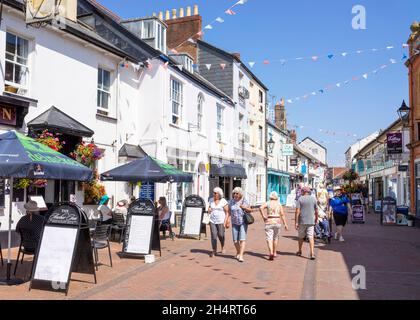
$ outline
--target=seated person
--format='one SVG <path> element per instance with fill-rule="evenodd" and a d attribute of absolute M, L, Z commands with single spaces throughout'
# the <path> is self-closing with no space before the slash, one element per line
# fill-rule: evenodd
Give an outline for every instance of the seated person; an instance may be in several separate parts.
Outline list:
<path fill-rule="evenodd" d="M 324 209 L 320 207 L 318 209 L 318 222 L 316 226 L 315 227 L 316 236 L 319 238 L 329 238 L 331 237 L 330 232 L 329 220 L 327 215 Z"/>
<path fill-rule="evenodd" d="M 36 252 L 37 246 L 40 239 L 41 233 L 44 227 L 46 221 L 43 216 L 39 214 L 40 209 L 35 201 L 30 201 L 23 206 L 26 210 L 26 215 L 21 218 L 18 222 L 16 226 L 16 232 L 20 233 L 23 232 L 30 232 L 30 237 L 34 240 L 33 247 L 26 246 L 24 250 Z"/>
<path fill-rule="evenodd" d="M 166 232 L 166 231 L 170 229 L 170 223 L 171 213 L 168 206 L 167 207 L 167 202 L 165 197 L 160 197 L 158 203 L 159 205 L 157 209 L 159 217 L 160 223 L 160 231 L 164 232 L 164 236 Z"/>
<path fill-rule="evenodd" d="M 122 214 L 126 220 L 126 218 L 128 213 L 128 201 L 126 200 L 122 200 L 118 202 L 116 207 L 114 211 L 117 214 Z"/>
<path fill-rule="evenodd" d="M 101 215 L 101 219 L 100 223 L 103 224 L 112 224 L 112 211 L 108 206 L 110 198 L 106 195 L 105 195 L 101 198 L 100 202 L 100 206 L 98 207 L 98 211 L 99 211 Z"/>

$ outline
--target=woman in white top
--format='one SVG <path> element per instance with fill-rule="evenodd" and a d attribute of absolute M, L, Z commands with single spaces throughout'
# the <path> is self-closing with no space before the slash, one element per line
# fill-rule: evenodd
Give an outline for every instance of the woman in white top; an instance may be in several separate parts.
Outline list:
<path fill-rule="evenodd" d="M 217 237 L 221 244 L 221 253 L 224 254 L 225 252 L 224 245 L 225 247 L 225 229 L 229 229 L 229 208 L 228 203 L 223 197 L 223 190 L 220 188 L 214 188 L 214 197 L 210 201 L 209 209 L 210 219 L 211 236 L 212 252 L 210 255 L 212 257 L 217 254 Z"/>

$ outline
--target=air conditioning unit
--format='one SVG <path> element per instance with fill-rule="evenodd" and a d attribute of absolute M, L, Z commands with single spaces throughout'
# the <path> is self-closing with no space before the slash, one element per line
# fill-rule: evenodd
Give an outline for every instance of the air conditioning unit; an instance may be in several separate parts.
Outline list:
<path fill-rule="evenodd" d="M 239 89 L 239 96 L 243 98 L 244 99 L 249 99 L 250 97 L 250 93 L 247 88 L 246 88 L 242 86 L 240 86 Z"/>
<path fill-rule="evenodd" d="M 239 141 L 243 143 L 249 143 L 250 141 L 250 136 L 248 134 L 244 133 L 239 133 Z"/>

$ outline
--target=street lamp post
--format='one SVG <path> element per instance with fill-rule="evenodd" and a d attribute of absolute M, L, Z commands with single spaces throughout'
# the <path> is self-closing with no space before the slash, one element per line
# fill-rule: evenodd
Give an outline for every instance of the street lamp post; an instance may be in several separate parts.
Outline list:
<path fill-rule="evenodd" d="M 405 126 L 408 125 L 409 121 L 410 108 L 407 106 L 405 100 L 403 100 L 403 102 L 401 106 L 397 111 L 401 121 L 402 121 Z"/>

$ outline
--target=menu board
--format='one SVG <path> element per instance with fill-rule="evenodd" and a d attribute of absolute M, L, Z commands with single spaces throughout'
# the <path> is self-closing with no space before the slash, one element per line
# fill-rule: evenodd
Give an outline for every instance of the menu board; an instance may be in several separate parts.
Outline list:
<path fill-rule="evenodd" d="M 44 229 L 43 235 L 38 255 L 34 276 L 34 280 L 52 281 L 57 282 L 64 283 L 68 282 L 71 269 L 74 252 L 75 250 L 78 228 L 67 228 L 51 226 L 47 225 Z"/>
<path fill-rule="evenodd" d="M 382 202 L 382 208 L 381 221 L 383 225 L 396 225 L 397 221 L 396 204 L 396 200 L 390 197 L 386 197 Z"/>
<path fill-rule="evenodd" d="M 132 215 L 130 223 L 130 234 L 127 245 L 124 252 L 137 254 L 146 255 L 150 253 L 152 229 L 154 218 L 153 216 L 148 216 Z"/>
<path fill-rule="evenodd" d="M 0 208 L 4 208 L 5 206 L 5 192 L 6 186 L 5 181 L 4 179 L 0 179 Z"/>
<path fill-rule="evenodd" d="M 147 199 L 137 199 L 130 207 L 128 211 L 126 233 L 123 246 L 123 252 L 127 254 L 147 255 L 150 254 L 152 247 L 152 237 L 156 226 L 155 223 L 155 218 L 156 210 L 152 201 Z M 159 241 L 159 247 L 160 245 L 160 239 Z"/>
<path fill-rule="evenodd" d="M 31 201 L 35 201 L 37 203 L 37 207 L 40 208 L 40 211 L 44 211 L 48 210 L 48 209 L 43 197 L 41 196 L 29 196 L 29 197 Z"/>
<path fill-rule="evenodd" d="M 352 208 L 352 222 L 355 223 L 364 223 L 365 221 L 365 213 L 364 206 L 362 205 L 353 205 Z"/>
<path fill-rule="evenodd" d="M 201 231 L 201 226 L 203 213 L 203 209 L 201 208 L 197 208 L 187 207 L 185 211 L 185 217 L 183 229 L 183 233 L 184 235 L 188 235 L 199 236 Z"/>

